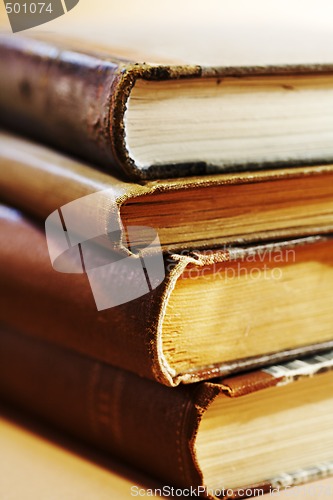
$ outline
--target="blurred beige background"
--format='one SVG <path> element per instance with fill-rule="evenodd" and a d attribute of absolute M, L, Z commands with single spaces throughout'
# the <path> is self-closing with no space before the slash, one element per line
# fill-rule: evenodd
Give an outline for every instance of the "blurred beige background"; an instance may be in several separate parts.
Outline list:
<path fill-rule="evenodd" d="M 329 62 L 333 62 L 333 1 L 326 0 L 180 0 L 80 0 L 79 4 L 67 14 L 44 25 L 21 33 L 46 32 L 85 38 L 115 48 L 115 52 L 129 51 L 140 58 L 152 61 L 164 60 L 212 65 L 225 65 Z M 2 30 L 9 31 L 10 27 L 2 1 L 1 3 L 0 20 Z"/>

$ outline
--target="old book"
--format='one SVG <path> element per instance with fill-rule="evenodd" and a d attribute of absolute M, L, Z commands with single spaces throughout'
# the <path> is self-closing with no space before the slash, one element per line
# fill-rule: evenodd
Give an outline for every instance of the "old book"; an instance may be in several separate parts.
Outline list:
<path fill-rule="evenodd" d="M 163 251 L 210 248 L 230 243 L 290 238 L 296 236 L 314 235 L 333 230 L 333 165 L 294 168 L 238 174 L 233 173 L 183 179 L 145 182 L 138 184 L 125 182 L 39 145 L 2 133 L 0 137 L 0 193 L 3 200 L 44 221 L 52 212 L 60 210 L 66 223 L 65 206 L 77 199 L 78 218 L 84 219 L 86 225 L 92 224 L 102 233 L 119 231 L 119 244 L 128 254 L 128 233 L 131 232 L 131 248 L 151 246 L 150 233 L 144 232 L 143 227 L 151 227 L 156 229 Z M 85 196 L 100 193 L 94 209 L 85 207 Z"/>
<path fill-rule="evenodd" d="M 0 483 L 1 491 L 5 493 L 10 492 L 11 500 L 22 500 L 22 498 L 41 498 L 48 500 L 53 497 L 74 498 L 80 493 L 80 500 L 90 500 L 98 496 L 98 500 L 108 500 L 112 497 L 118 500 L 131 500 L 135 497 L 146 496 L 165 499 L 171 496 L 171 485 L 162 485 L 117 460 L 94 448 L 78 444 L 78 440 L 65 437 L 64 433 L 39 422 L 22 412 L 14 411 L 12 407 L 1 405 L 0 410 L 0 433 L 1 437 L 0 458 L 1 476 Z M 296 486 L 292 491 L 294 495 L 303 500 L 313 500 L 314 496 L 324 500 L 330 500 L 333 488 L 333 476 Z M 281 485 L 274 493 L 274 500 L 285 500 L 290 487 Z"/>
<path fill-rule="evenodd" d="M 232 493 L 241 497 L 271 492 L 280 486 L 290 486 L 333 474 L 333 430 L 332 423 L 333 401 L 333 351 L 233 377 L 175 388 L 169 388 L 76 354 L 4 329 L 0 334 L 0 394 L 2 398 L 16 404 L 65 430 L 118 456 L 166 484 L 184 488 L 192 488 L 198 493 L 230 498 Z"/>
<path fill-rule="evenodd" d="M 254 366 L 333 346 L 331 294 L 333 279 L 333 240 L 326 237 L 306 238 L 280 243 L 244 248 L 233 248 L 185 254 L 172 254 L 164 257 L 165 277 L 161 284 L 149 292 L 121 304 L 117 301 L 119 296 L 135 288 L 139 277 L 133 272 L 125 273 L 123 268 L 109 268 L 104 286 L 104 308 L 97 310 L 88 274 L 71 274 L 58 272 L 52 268 L 44 232 L 13 210 L 2 206 L 0 224 L 3 242 L 0 248 L 1 296 L 2 306 L 0 319 L 19 330 L 69 348 L 168 385 L 187 383 Z"/>
<path fill-rule="evenodd" d="M 333 161 L 333 114 L 329 112 L 333 104 L 333 64 L 325 64 L 229 67 L 223 65 L 223 60 L 216 66 L 193 64 L 149 64 L 144 54 L 136 59 L 128 60 L 112 56 L 111 48 L 99 48 L 80 40 L 71 42 L 58 35 L 54 38 L 3 34 L 0 39 L 0 103 L 1 123 L 108 168 L 116 168 L 130 179 L 151 179 L 236 170 L 256 169 L 305 164 L 329 163 Z"/>

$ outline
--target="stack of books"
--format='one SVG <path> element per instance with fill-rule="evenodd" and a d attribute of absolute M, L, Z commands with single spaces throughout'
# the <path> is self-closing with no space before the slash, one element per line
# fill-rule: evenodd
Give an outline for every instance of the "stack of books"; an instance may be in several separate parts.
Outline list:
<path fill-rule="evenodd" d="M 1 190 L 2 195 L 0 264 L 1 272 L 0 397 L 109 452 L 187 496 L 248 497 L 307 482 L 333 473 L 333 301 L 333 67 L 329 65 L 249 66 L 238 67 L 151 64 L 112 57 L 108 51 L 45 36 L 2 35 L 0 41 L 0 109 L 3 131 L 0 136 Z"/>

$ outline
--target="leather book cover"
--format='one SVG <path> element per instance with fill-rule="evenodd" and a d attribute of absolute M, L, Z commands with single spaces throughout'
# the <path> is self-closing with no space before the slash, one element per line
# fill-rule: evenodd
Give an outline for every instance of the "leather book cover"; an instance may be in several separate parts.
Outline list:
<path fill-rule="evenodd" d="M 165 259 L 166 276 L 159 286 L 142 296 L 123 304 L 97 311 L 87 274 L 60 273 L 54 270 L 50 260 L 44 231 L 13 209 L 2 207 L 0 219 L 2 242 L 0 249 L 0 267 L 2 279 L 1 296 L 1 320 L 18 330 L 79 352 L 91 357 L 171 386 L 184 382 L 188 383 L 217 376 L 223 373 L 238 371 L 280 360 L 296 357 L 302 353 L 313 352 L 329 348 L 333 343 L 330 333 L 322 337 L 323 341 L 315 345 L 306 345 L 302 337 L 296 347 L 290 344 L 283 352 L 266 352 L 260 356 L 239 359 L 232 362 L 222 362 L 194 368 L 189 372 L 177 374 L 166 360 L 162 350 L 162 325 L 166 307 L 177 280 L 193 267 L 199 268 L 213 263 L 217 265 L 233 258 L 232 249 L 181 255 L 175 253 Z M 300 239 L 299 245 L 313 245 L 314 252 L 326 238 Z M 277 249 L 296 246 L 297 241 L 276 244 Z M 273 250 L 273 245 L 266 247 L 255 247 L 249 250 L 253 253 L 264 249 Z M 117 284 L 114 291 L 116 299 L 119 292 Z M 126 285 L 133 287 L 135 283 L 131 281 Z M 236 256 L 242 251 L 235 249 Z"/>
<path fill-rule="evenodd" d="M 133 180 L 138 180 L 208 174 L 212 168 L 206 161 L 198 160 L 178 164 L 154 165 L 141 170 L 130 155 L 126 144 L 124 118 L 127 101 L 136 80 L 173 80 L 207 78 L 222 79 L 228 77 L 236 78 L 248 76 L 326 74 L 333 74 L 332 64 L 260 66 L 246 66 L 240 67 L 167 64 L 149 64 L 141 60 L 128 60 L 110 56 L 107 51 L 96 48 L 91 44 L 87 50 L 85 42 L 70 42 L 60 37 L 54 39 L 44 36 L 2 35 L 0 39 L 0 104 L 1 124 L 74 154 L 104 167 L 113 169 Z M 327 163 L 332 159 L 325 156 L 312 161 L 300 155 L 298 160 L 283 160 L 281 164 L 299 165 L 305 163 Z M 256 168 L 265 168 L 265 162 L 257 162 Z"/>
<path fill-rule="evenodd" d="M 195 453 L 195 441 L 201 419 L 212 402 L 221 394 L 231 398 L 240 398 L 246 394 L 263 391 L 268 388 L 290 384 L 304 377 L 313 377 L 333 369 L 333 351 L 328 351 L 318 356 L 314 356 L 232 377 L 174 388 L 169 388 L 77 354 L 2 328 L 0 335 L 0 394 L 2 398 L 62 429 L 109 452 L 162 481 L 182 488 L 203 486 L 203 476 Z M 296 472 L 286 471 L 274 477 L 265 479 L 258 484 L 243 485 L 247 490 L 259 488 L 264 491 L 269 492 L 278 485 L 291 486 L 331 475 L 333 471 L 332 463 L 320 463 Z M 239 497 L 236 490 L 233 498 Z M 229 486 L 221 483 L 221 488 Z"/>
<path fill-rule="evenodd" d="M 83 215 L 87 225 L 94 224 L 100 234 L 111 233 L 110 226 L 120 231 L 119 243 L 121 251 L 126 254 L 130 250 L 126 244 L 128 230 L 133 226 L 148 226 L 157 231 L 162 250 L 166 252 L 182 252 L 186 250 L 221 247 L 226 244 L 240 244 L 288 239 L 333 232 L 333 165 L 308 166 L 251 172 L 220 174 L 134 183 L 124 181 L 51 149 L 10 134 L 2 132 L 0 136 L 0 194 L 3 201 L 44 223 L 48 216 L 55 211 L 62 210 L 64 206 L 87 196 L 102 193 L 96 202 L 96 209 Z M 145 242 L 145 236 L 143 232 L 141 239 Z M 149 233 L 146 242 L 150 242 Z"/>

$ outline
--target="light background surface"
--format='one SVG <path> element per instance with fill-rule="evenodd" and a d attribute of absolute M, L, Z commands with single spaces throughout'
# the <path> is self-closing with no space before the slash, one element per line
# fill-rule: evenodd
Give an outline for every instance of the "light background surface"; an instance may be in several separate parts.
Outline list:
<path fill-rule="evenodd" d="M 239 65 L 248 64 L 257 65 L 295 63 L 323 63 L 333 62 L 333 2 L 328 0 L 169 0 L 80 0 L 79 4 L 65 15 L 53 21 L 22 33 L 44 32 L 82 38 L 114 48 L 114 52 L 119 53 L 130 54 L 140 62 L 145 59 L 151 61 L 169 61 L 211 65 Z M 9 31 L 10 27 L 5 11 L 3 2 L 0 2 L 0 24 L 2 30 Z"/>

